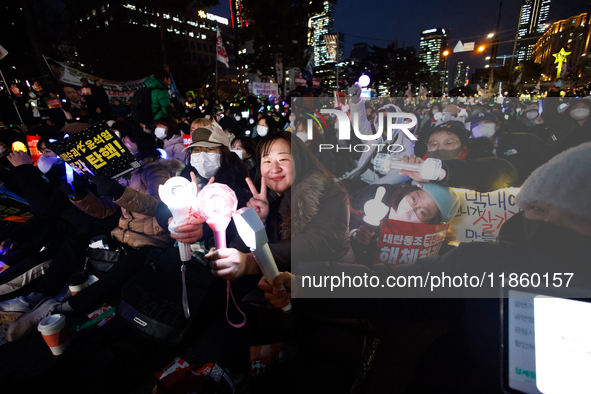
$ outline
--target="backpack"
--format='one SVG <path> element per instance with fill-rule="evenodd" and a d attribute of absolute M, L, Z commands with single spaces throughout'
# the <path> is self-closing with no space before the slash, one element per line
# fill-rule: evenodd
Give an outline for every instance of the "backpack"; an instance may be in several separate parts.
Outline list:
<path fill-rule="evenodd" d="M 199 308 L 206 296 L 213 278 L 210 269 L 194 258 L 184 263 L 186 285 L 190 314 L 190 318 L 185 318 L 182 301 L 183 291 L 183 282 L 181 268 L 184 264 L 180 261 L 178 248 L 170 247 L 165 250 L 156 250 L 150 253 L 143 268 L 132 278 L 125 285 L 122 292 L 122 299 L 116 310 L 116 315 L 122 318 L 141 335 L 171 346 L 175 346 L 181 343 L 198 313 Z"/>
<path fill-rule="evenodd" d="M 153 120 L 152 107 L 152 101 L 151 94 L 153 89 L 148 88 L 145 86 L 135 92 L 131 100 L 130 109 L 131 107 L 131 117 L 135 122 L 145 124 L 149 124 Z"/>

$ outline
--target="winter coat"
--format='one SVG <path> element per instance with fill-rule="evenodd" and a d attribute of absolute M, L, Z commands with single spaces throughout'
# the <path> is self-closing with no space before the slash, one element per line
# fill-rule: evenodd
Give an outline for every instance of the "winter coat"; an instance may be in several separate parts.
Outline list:
<path fill-rule="evenodd" d="M 170 116 L 172 113 L 172 105 L 170 101 L 168 90 L 168 85 L 162 81 L 152 76 L 147 78 L 144 83 L 151 92 L 151 107 L 154 121 L 164 117 Z"/>
<path fill-rule="evenodd" d="M 570 112 L 578 100 L 572 102 L 565 112 L 561 122 L 561 127 L 553 132 L 548 139 L 547 143 L 553 148 L 555 154 L 557 154 L 572 147 L 574 147 L 586 142 L 591 141 L 591 116 L 588 117 L 585 122 L 581 125 L 575 120 L 570 117 Z"/>
<path fill-rule="evenodd" d="M 184 147 L 183 136 L 176 134 L 169 139 L 164 139 L 163 142 L 164 146 L 163 148 L 167 155 L 167 159 L 174 159 L 179 160 L 182 164 L 186 163 L 186 158 L 187 154 L 183 151 Z"/>
<path fill-rule="evenodd" d="M 386 140 L 383 134 L 376 140 L 371 140 L 366 142 L 362 141 L 368 145 L 370 149 L 362 153 L 357 166 L 348 176 L 349 180 L 359 177 L 366 182 L 372 184 L 395 184 L 402 183 L 409 178 L 404 175 L 399 174 L 399 169 L 390 170 L 387 174 L 382 174 L 375 171 L 373 167 L 374 161 L 379 154 L 388 155 L 394 158 L 401 158 L 405 155 L 411 156 L 414 152 L 413 143 L 401 130 L 397 129 L 393 131 L 393 141 Z M 359 133 L 366 135 L 372 135 L 376 133 L 365 114 L 365 105 L 363 99 L 357 103 L 350 102 L 351 122 L 358 117 L 359 121 Z M 392 145 L 393 152 L 389 152 L 386 147 Z M 403 118 L 398 118 L 397 123 L 403 123 Z M 378 151 L 379 144 L 385 145 Z M 402 150 L 396 145 L 402 145 Z"/>
<path fill-rule="evenodd" d="M 489 152 L 497 157 L 505 160 L 511 163 L 516 168 L 518 175 L 518 180 L 513 186 L 520 186 L 536 168 L 550 160 L 552 156 L 552 152 L 549 146 L 545 142 L 535 135 L 528 133 L 500 133 L 495 143 L 496 147 L 494 151 Z M 470 145 L 471 148 L 485 136 L 472 141 Z"/>
<path fill-rule="evenodd" d="M 155 210 L 160 202 L 158 188 L 182 168 L 182 164 L 175 160 L 166 160 L 160 159 L 152 160 L 148 159 L 142 163 L 142 167 L 132 172 L 129 177 L 120 178 L 119 182 L 126 187 L 121 197 L 115 200 L 104 197 L 98 197 L 90 192 L 83 200 L 73 201 L 76 206 L 94 217 L 105 217 L 115 204 L 121 207 L 122 214 L 119 220 L 119 225 L 111 231 L 111 236 L 120 242 L 136 248 L 148 245 L 160 247 L 166 247 L 171 245 L 175 242 L 170 236 L 167 229 L 159 225 L 155 217 Z"/>
<path fill-rule="evenodd" d="M 484 157 L 473 159 L 465 159 L 443 160 L 442 167 L 446 172 L 446 177 L 441 181 L 433 181 L 443 186 L 450 187 L 463 188 L 480 192 L 487 192 L 513 186 L 517 186 L 518 178 L 518 174 L 517 170 L 512 164 L 505 160 L 494 157 Z"/>
<path fill-rule="evenodd" d="M 332 179 L 317 171 L 311 171 L 303 180 L 279 197 L 274 192 L 270 191 L 270 212 L 265 224 L 269 240 L 269 246 L 277 264 L 279 271 L 290 270 L 292 261 L 355 261 L 349 242 L 349 210 L 348 197 L 346 191 Z"/>

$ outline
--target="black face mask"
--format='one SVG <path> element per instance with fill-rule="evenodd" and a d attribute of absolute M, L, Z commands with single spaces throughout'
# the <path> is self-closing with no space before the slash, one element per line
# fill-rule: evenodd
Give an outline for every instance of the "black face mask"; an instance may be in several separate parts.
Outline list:
<path fill-rule="evenodd" d="M 459 159 L 463 149 L 460 146 L 460 148 L 449 150 L 442 149 L 433 151 L 428 151 L 428 157 L 431 158 L 435 158 L 441 160 L 448 160 Z"/>
<path fill-rule="evenodd" d="M 571 229 L 551 223 L 523 218 L 523 225 L 528 253 L 536 259 L 540 263 L 548 264 L 554 272 L 575 272 L 575 276 L 579 276 L 580 280 L 585 274 L 586 278 L 591 271 L 591 236 L 581 234 Z"/>

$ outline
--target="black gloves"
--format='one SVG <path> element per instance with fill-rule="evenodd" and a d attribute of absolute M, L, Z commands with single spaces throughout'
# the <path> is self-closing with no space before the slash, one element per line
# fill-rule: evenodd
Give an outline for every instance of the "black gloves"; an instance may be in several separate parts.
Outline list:
<path fill-rule="evenodd" d="M 100 195 L 109 197 L 115 200 L 119 199 L 123 194 L 126 188 L 117 182 L 117 181 L 107 177 L 101 176 L 97 176 L 95 177 L 89 177 L 92 183 L 96 185 L 97 191 Z"/>

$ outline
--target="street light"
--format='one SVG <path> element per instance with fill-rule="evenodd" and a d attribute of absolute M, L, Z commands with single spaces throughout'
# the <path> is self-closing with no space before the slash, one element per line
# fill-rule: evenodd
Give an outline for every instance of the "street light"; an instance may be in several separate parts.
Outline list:
<path fill-rule="evenodd" d="M 484 45 L 480 45 L 482 46 L 479 46 L 477 50 L 479 51 L 477 52 L 483 52 L 485 50 L 485 46 Z"/>
<path fill-rule="evenodd" d="M 450 52 L 448 51 L 450 50 L 446 50 L 442 52 L 443 56 L 448 56 Z"/>
<path fill-rule="evenodd" d="M 495 34 L 493 33 L 489 33 L 487 36 L 487 38 L 491 38 L 494 37 Z"/>

